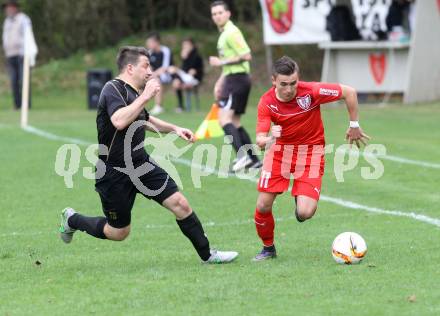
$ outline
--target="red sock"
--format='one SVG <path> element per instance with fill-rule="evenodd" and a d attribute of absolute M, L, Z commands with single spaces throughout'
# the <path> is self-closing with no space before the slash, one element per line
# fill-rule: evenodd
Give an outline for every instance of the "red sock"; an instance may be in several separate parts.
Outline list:
<path fill-rule="evenodd" d="M 257 232 L 258 236 L 260 237 L 263 242 L 264 246 L 272 246 L 274 242 L 274 230 L 275 224 L 273 216 L 272 211 L 271 211 L 264 213 L 260 213 L 258 209 L 256 209 L 255 212 L 254 219 Z"/>

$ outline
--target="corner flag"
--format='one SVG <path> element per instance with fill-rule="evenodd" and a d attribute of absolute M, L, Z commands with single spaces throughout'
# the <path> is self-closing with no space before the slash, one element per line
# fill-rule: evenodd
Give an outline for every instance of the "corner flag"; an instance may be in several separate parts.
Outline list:
<path fill-rule="evenodd" d="M 209 112 L 202 123 L 197 130 L 195 134 L 196 141 L 205 138 L 207 139 L 213 137 L 219 137 L 224 135 L 223 129 L 221 127 L 218 121 L 218 113 L 219 109 L 217 104 L 215 102 L 211 108 Z"/>
<path fill-rule="evenodd" d="M 36 57 L 38 50 L 30 22 L 25 26 L 24 39 L 24 51 L 23 72 L 22 93 L 21 116 L 21 127 L 23 128 L 27 126 L 28 122 L 28 114 L 30 82 L 30 67 L 33 67 L 35 65 Z"/>

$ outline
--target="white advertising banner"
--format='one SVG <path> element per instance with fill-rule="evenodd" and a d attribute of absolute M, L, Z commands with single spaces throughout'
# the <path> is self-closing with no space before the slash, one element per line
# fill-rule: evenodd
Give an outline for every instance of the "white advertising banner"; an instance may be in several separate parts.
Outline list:
<path fill-rule="evenodd" d="M 263 21 L 264 41 L 266 45 L 317 43 L 330 40 L 330 36 L 326 29 L 326 18 L 330 11 L 333 4 L 339 2 L 334 0 L 260 0 L 260 4 L 262 9 Z M 356 24 L 361 34 L 365 39 L 369 39 L 371 31 L 386 31 L 386 27 L 385 20 L 391 0 L 352 0 L 351 3 Z"/>
<path fill-rule="evenodd" d="M 392 0 L 375 0 L 371 1 L 359 0 L 351 0 L 352 4 L 353 12 L 355 19 L 356 25 L 363 39 L 368 40 L 374 40 L 378 39 L 376 35 L 379 32 L 387 32 L 386 19 Z"/>

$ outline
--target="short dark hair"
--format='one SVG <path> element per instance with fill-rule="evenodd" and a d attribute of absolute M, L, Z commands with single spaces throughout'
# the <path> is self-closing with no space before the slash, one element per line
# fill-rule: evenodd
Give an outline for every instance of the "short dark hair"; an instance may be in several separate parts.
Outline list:
<path fill-rule="evenodd" d="M 158 42 L 160 42 L 161 38 L 160 40 L 160 33 L 156 31 L 155 31 L 148 33 L 146 38 L 149 39 L 153 39 L 157 41 Z"/>
<path fill-rule="evenodd" d="M 299 68 L 297 64 L 294 60 L 287 56 L 283 56 L 274 62 L 272 69 L 272 74 L 275 78 L 278 74 L 285 75 L 291 75 L 295 73 L 295 72 L 299 72 Z"/>
<path fill-rule="evenodd" d="M 226 11 L 230 11 L 229 6 L 225 1 L 218 0 L 213 2 L 212 2 L 210 6 L 211 10 L 214 7 L 219 6 L 223 6 Z"/>
<path fill-rule="evenodd" d="M 150 57 L 147 49 L 143 47 L 129 46 L 125 46 L 120 48 L 117 56 L 116 61 L 118 68 L 119 72 L 122 72 L 128 64 L 132 64 L 135 65 L 138 63 L 140 55 L 141 56 L 145 56 L 149 59 Z"/>

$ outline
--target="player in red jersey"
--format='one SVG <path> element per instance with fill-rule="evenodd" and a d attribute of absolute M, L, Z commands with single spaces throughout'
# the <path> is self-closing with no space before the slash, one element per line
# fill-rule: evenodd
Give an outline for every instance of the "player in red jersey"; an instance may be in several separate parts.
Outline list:
<path fill-rule="evenodd" d="M 325 143 L 323 122 L 321 118 L 320 105 L 342 99 L 345 101 L 349 115 L 350 123 L 346 135 L 347 141 L 351 144 L 355 143 L 358 147 L 370 138 L 359 127 L 357 94 L 353 88 L 345 85 L 314 82 L 307 82 L 299 81 L 299 70 L 297 65 L 291 58 L 284 56 L 275 62 L 273 67 L 272 80 L 273 87 L 266 92 L 261 98 L 258 106 L 257 135 L 256 139 L 258 147 L 267 149 L 258 186 L 259 193 L 254 217 L 257 232 L 263 243 L 263 249 L 253 260 L 258 261 L 276 257 L 276 251 L 274 243 L 274 229 L 275 225 L 272 213 L 272 207 L 277 195 L 288 190 L 291 176 L 294 180 L 291 194 L 295 197 L 296 207 L 295 214 L 298 221 L 302 222 L 312 217 L 316 211 L 321 189 L 322 177 L 324 173 L 324 149 Z"/>

